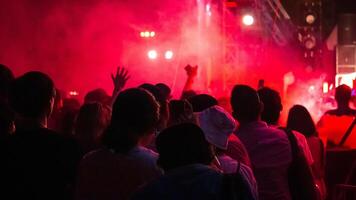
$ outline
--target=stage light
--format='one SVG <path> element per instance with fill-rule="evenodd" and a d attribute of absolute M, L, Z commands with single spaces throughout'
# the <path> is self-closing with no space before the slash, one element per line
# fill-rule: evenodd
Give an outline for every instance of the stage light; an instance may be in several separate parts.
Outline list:
<path fill-rule="evenodd" d="M 158 55 L 156 50 L 149 50 L 147 56 L 148 54 L 148 58 L 152 60 L 156 59 Z"/>
<path fill-rule="evenodd" d="M 140 32 L 140 37 L 145 37 L 145 32 Z"/>
<path fill-rule="evenodd" d="M 145 37 L 149 37 L 150 36 L 150 32 L 149 31 L 145 31 L 144 34 Z"/>
<path fill-rule="evenodd" d="M 80 94 L 76 91 L 70 91 L 69 94 L 71 96 L 78 96 Z"/>
<path fill-rule="evenodd" d="M 153 31 L 150 32 L 150 37 L 154 37 L 155 36 L 155 32 Z"/>
<path fill-rule="evenodd" d="M 308 14 L 305 19 L 308 24 L 311 25 L 315 22 L 316 18 L 314 14 Z"/>
<path fill-rule="evenodd" d="M 171 50 L 167 50 L 165 53 L 165 59 L 169 60 L 173 58 L 173 52 Z"/>
<path fill-rule="evenodd" d="M 247 26 L 250 26 L 254 24 L 254 17 L 251 15 L 247 14 L 245 15 L 244 15 L 242 19 L 242 23 Z"/>
<path fill-rule="evenodd" d="M 329 86 L 328 82 L 324 82 L 323 85 L 323 93 L 325 93 L 325 94 L 329 92 Z"/>

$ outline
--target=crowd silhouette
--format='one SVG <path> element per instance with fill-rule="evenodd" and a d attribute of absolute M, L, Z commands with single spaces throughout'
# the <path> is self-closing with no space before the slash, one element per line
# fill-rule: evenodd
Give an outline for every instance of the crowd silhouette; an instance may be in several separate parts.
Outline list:
<path fill-rule="evenodd" d="M 193 89 L 198 66 L 186 66 L 187 79 L 180 99 L 173 99 L 170 88 L 164 83 L 144 83 L 135 88 L 125 88 L 127 82 L 130 78 L 129 70 L 119 66 L 117 72 L 111 76 L 115 88 L 110 96 L 105 90 L 98 88 L 86 93 L 83 104 L 73 98 L 64 98 L 63 91 L 57 88 L 49 76 L 41 72 L 31 71 L 16 77 L 6 65 L 0 65 L 0 163 L 1 199 L 23 199 L 44 200 L 52 199 L 99 200 L 155 199 L 176 200 L 190 199 L 233 200 L 296 200 L 300 199 L 321 200 L 328 198 L 328 191 L 325 182 L 326 147 L 335 146 L 342 136 L 327 132 L 337 116 L 355 116 L 356 111 L 350 108 L 351 90 L 347 85 L 340 85 L 336 90 L 337 109 L 328 111 L 316 125 L 307 109 L 301 105 L 295 105 L 289 111 L 287 123 L 284 127 L 278 123 L 283 107 L 281 97 L 277 91 L 267 87 L 255 89 L 246 85 L 235 85 L 227 102 L 223 103 L 208 94 L 199 94 Z M 355 133 L 350 141 L 345 143 L 344 148 L 353 148 Z M 320 136 L 327 136 L 326 141 Z"/>

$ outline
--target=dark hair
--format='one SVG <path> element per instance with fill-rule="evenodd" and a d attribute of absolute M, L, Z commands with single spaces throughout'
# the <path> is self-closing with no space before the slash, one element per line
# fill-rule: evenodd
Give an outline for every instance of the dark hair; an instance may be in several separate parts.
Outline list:
<path fill-rule="evenodd" d="M 110 124 L 108 128 L 105 132 L 103 136 L 103 144 L 110 148 L 111 148 L 118 152 L 122 153 L 126 153 L 134 147 L 138 142 L 140 138 L 141 138 L 153 130 L 157 125 L 159 118 L 159 105 L 155 99 L 152 94 L 143 89 L 137 88 L 132 88 L 121 92 L 117 97 L 113 106 L 112 111 L 112 116 Z"/>
<path fill-rule="evenodd" d="M 287 123 L 287 128 L 298 131 L 307 137 L 313 136 L 317 136 L 317 134 L 316 127 L 310 114 L 306 108 L 304 106 L 300 105 L 294 105 L 289 111 Z"/>
<path fill-rule="evenodd" d="M 233 114 L 236 119 L 240 122 L 248 122 L 257 120 L 260 114 L 261 110 L 261 103 L 258 95 L 255 89 L 251 88 L 250 86 L 244 85 L 235 85 L 232 91 L 230 102 L 233 110 Z"/>
<path fill-rule="evenodd" d="M 183 99 L 188 99 L 192 97 L 197 95 L 197 92 L 193 90 L 185 90 L 187 91 L 183 91 L 180 99 L 185 100 Z"/>
<path fill-rule="evenodd" d="M 2 64 L 0 64 L 0 99 L 6 100 L 8 96 L 8 92 L 10 85 L 10 83 L 14 80 L 14 76 L 11 70 L 6 66 Z"/>
<path fill-rule="evenodd" d="M 195 123 L 196 121 L 193 111 L 192 105 L 186 100 L 171 100 L 169 103 L 170 118 L 169 119 L 168 124 L 169 126 L 178 124 L 183 123 L 192 122 L 190 123 Z"/>
<path fill-rule="evenodd" d="M 146 90 L 151 93 L 159 104 L 160 106 L 160 117 L 158 125 L 159 127 L 157 128 L 162 129 L 166 127 L 166 124 L 169 118 L 169 115 L 168 100 L 158 87 L 152 84 L 146 83 L 143 84 L 138 87 Z"/>
<path fill-rule="evenodd" d="M 6 103 L 0 102 L 0 136 L 2 136 L 10 134 L 10 129 L 12 124 L 15 120 L 15 114 L 12 110 Z"/>
<path fill-rule="evenodd" d="M 75 135 L 81 143 L 87 143 L 83 145 L 87 148 L 92 147 L 98 144 L 103 132 L 107 127 L 110 121 L 111 112 L 110 108 L 99 103 L 91 103 L 89 104 L 84 104 L 80 109 L 76 120 L 75 127 Z M 92 150 L 91 148 L 87 150 Z"/>
<path fill-rule="evenodd" d="M 218 103 L 217 99 L 210 95 L 206 94 L 200 94 L 192 97 L 188 98 L 188 101 L 192 104 L 194 113 L 195 112 L 200 112 L 215 105 L 218 105 Z"/>
<path fill-rule="evenodd" d="M 351 88 L 348 86 L 344 84 L 343 84 L 339 86 L 335 89 L 335 98 L 338 104 L 348 104 L 351 98 Z"/>
<path fill-rule="evenodd" d="M 264 87 L 258 90 L 258 94 L 262 102 L 263 102 L 264 108 L 261 114 L 261 119 L 269 124 L 275 124 L 277 123 L 280 116 L 280 112 L 281 112 L 283 108 L 280 96 L 278 92 L 277 91 L 267 87 Z"/>
<path fill-rule="evenodd" d="M 194 124 L 188 123 L 173 126 L 166 129 L 159 134 L 156 140 L 156 144 L 159 155 L 159 158 L 157 162 L 165 171 L 173 169 L 182 166 L 193 164 L 203 164 L 208 165 L 212 162 L 213 158 L 213 154 L 212 149 L 210 145 L 206 140 L 203 132 L 201 128 Z"/>
<path fill-rule="evenodd" d="M 97 89 L 89 91 L 85 96 L 84 99 L 84 104 L 91 103 L 100 103 L 104 105 L 109 105 L 111 100 L 111 97 L 107 94 L 105 90 L 101 88 L 97 88 Z"/>
<path fill-rule="evenodd" d="M 155 85 L 158 90 L 160 91 L 164 98 L 168 100 L 169 99 L 171 98 L 171 90 L 169 86 L 163 83 L 159 83 Z"/>
<path fill-rule="evenodd" d="M 33 72 L 29 72 L 15 79 L 11 85 L 9 97 L 9 101 L 15 112 L 19 113 L 26 117 L 36 118 L 49 113 L 45 113 L 51 111 L 50 104 L 50 100 L 55 97 L 55 91 L 54 84 L 50 77 L 43 73 L 34 71 Z"/>

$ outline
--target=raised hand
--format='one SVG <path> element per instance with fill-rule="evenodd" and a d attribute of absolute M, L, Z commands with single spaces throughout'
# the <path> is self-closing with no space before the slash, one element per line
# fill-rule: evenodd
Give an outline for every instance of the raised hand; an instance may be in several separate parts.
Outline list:
<path fill-rule="evenodd" d="M 128 74 L 128 70 L 126 68 L 122 67 L 119 66 L 115 75 L 113 74 L 111 74 L 111 76 L 114 86 L 113 96 L 118 93 L 123 89 L 126 84 L 127 80 L 131 77 Z"/>
<path fill-rule="evenodd" d="M 186 72 L 188 77 L 192 77 L 191 78 L 196 76 L 197 75 L 198 67 L 197 65 L 195 66 L 194 67 L 188 64 L 185 68 L 184 68 Z"/>

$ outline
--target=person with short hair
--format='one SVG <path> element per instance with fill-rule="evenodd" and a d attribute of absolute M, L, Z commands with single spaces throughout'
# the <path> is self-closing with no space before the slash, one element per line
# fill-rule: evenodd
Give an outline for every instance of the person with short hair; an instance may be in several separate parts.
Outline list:
<path fill-rule="evenodd" d="M 76 199 L 93 199 L 110 200 L 118 199 L 122 200 L 129 199 L 135 190 L 141 186 L 155 179 L 161 175 L 161 171 L 156 164 L 158 156 L 156 153 L 144 147 L 146 142 L 150 142 L 148 138 L 152 138 L 155 132 L 159 119 L 159 105 L 151 93 L 142 88 L 131 88 L 123 91 L 119 93 L 112 108 L 112 117 L 109 125 L 102 138 L 103 147 L 94 151 L 88 153 L 82 160 L 79 167 L 78 177 L 76 191 Z"/>
<path fill-rule="evenodd" d="M 83 154 L 85 154 L 100 147 L 101 147 L 101 139 L 104 131 L 107 127 L 110 121 L 111 115 L 111 109 L 107 106 L 97 102 L 98 103 L 92 103 L 84 104 L 80 109 L 75 121 L 74 136 L 78 141 L 81 147 Z"/>
<path fill-rule="evenodd" d="M 1 181 L 3 186 L 9 186 L 0 195 L 7 198 L 18 199 L 64 199 L 69 198 L 72 194 L 76 170 L 80 157 L 79 145 L 74 140 L 65 137 L 47 128 L 47 123 L 53 108 L 55 93 L 54 83 L 48 75 L 40 72 L 32 71 L 25 74 L 17 78 L 12 82 L 9 93 L 9 102 L 16 114 L 16 131 L 10 138 L 5 148 L 4 161 L 2 166 L 7 168 L 5 176 L 1 176 Z"/>
<path fill-rule="evenodd" d="M 235 133 L 240 139 L 246 148 L 250 157 L 258 187 L 259 199 L 266 200 L 274 200 L 279 199 L 288 200 L 292 198 L 289 190 L 288 177 L 288 169 L 292 160 L 292 156 L 291 149 L 287 135 L 281 130 L 268 126 L 266 122 L 261 121 L 261 114 L 263 110 L 263 104 L 260 99 L 256 90 L 246 85 L 235 85 L 232 91 L 230 100 L 233 111 L 234 118 L 237 119 L 240 124 Z"/>
<path fill-rule="evenodd" d="M 356 110 L 352 109 L 349 105 L 351 97 L 351 93 L 352 91 L 350 87 L 346 85 L 339 85 L 335 90 L 335 99 L 337 103 L 337 107 L 338 108 L 326 111 L 324 115 L 322 116 L 317 124 L 317 129 L 320 137 L 323 141 L 329 147 L 341 146 L 345 148 L 356 149 L 356 130 L 353 129 L 342 145 L 341 142 L 347 131 L 353 122 L 354 118 L 356 115 Z"/>
<path fill-rule="evenodd" d="M 148 200 L 182 200 L 205 199 L 227 200 L 232 199 L 240 199 L 251 200 L 256 199 L 252 194 L 244 179 L 239 175 L 233 176 L 225 176 L 215 169 L 211 167 L 214 159 L 214 155 L 212 147 L 206 140 L 203 131 L 197 125 L 190 123 L 186 123 L 173 126 L 166 129 L 159 134 L 156 141 L 157 147 L 159 154 L 158 165 L 166 172 L 163 176 L 142 188 L 134 195 L 133 200 L 139 200 L 143 199 Z"/>

